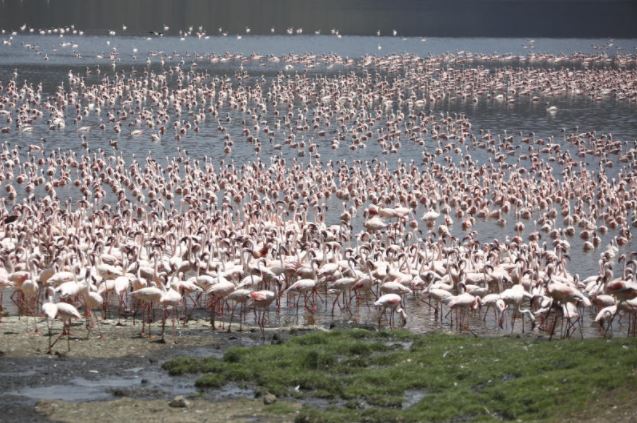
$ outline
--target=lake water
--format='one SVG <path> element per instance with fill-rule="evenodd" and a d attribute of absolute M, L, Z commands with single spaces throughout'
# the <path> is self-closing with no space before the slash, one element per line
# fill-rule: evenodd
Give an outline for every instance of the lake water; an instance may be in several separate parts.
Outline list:
<path fill-rule="evenodd" d="M 533 53 L 551 54 L 555 55 L 579 53 L 597 54 L 606 53 L 612 56 L 618 53 L 630 54 L 637 52 L 637 39 L 597 39 L 501 38 L 486 38 L 371 36 L 295 35 L 253 36 L 244 34 L 223 36 L 212 35 L 201 38 L 194 36 L 183 37 L 169 36 L 75 36 L 67 34 L 52 34 L 44 36 L 20 33 L 12 37 L 8 32 L 0 36 L 0 40 L 9 42 L 13 45 L 0 45 L 0 64 L 9 66 L 33 64 L 44 64 L 44 53 L 49 57 L 46 65 L 84 66 L 91 65 L 111 66 L 110 53 L 117 52 L 117 64 L 143 64 L 151 53 L 175 56 L 173 61 L 185 60 L 195 61 L 194 55 L 221 54 L 227 53 L 248 55 L 252 54 L 284 56 L 288 54 L 333 54 L 353 58 L 369 55 L 414 54 L 424 57 L 449 53 L 468 52 L 475 54 L 527 55 Z M 33 48 L 37 48 L 42 53 L 37 55 Z"/>
<path fill-rule="evenodd" d="M 44 95 L 52 95 L 61 83 L 68 87 L 68 72 L 83 76 L 88 85 L 108 75 L 136 72 L 139 76 L 146 70 L 159 72 L 177 64 L 183 68 L 190 68 L 196 63 L 198 72 L 205 72 L 213 77 L 230 77 L 240 69 L 248 71 L 250 80 L 261 78 L 269 85 L 278 73 L 300 72 L 314 77 L 343 75 L 361 69 L 345 64 L 334 65 L 324 61 L 313 67 L 286 68 L 285 55 L 334 55 L 350 58 L 357 64 L 367 55 L 381 56 L 403 54 L 425 57 L 454 53 L 517 55 L 540 54 L 558 55 L 576 53 L 618 55 L 637 53 L 637 40 L 579 39 L 423 38 L 337 36 L 216 36 L 207 38 L 92 36 L 6 34 L 0 36 L 0 81 L 4 84 L 16 74 L 18 82 L 43 83 Z M 612 132 L 613 136 L 635 146 L 637 135 L 637 104 L 612 99 L 597 101 L 584 97 L 564 96 L 550 99 L 560 112 L 548 114 L 543 102 L 519 101 L 513 104 L 482 98 L 476 103 L 451 98 L 428 108 L 433 113 L 463 113 L 470 119 L 474 130 L 483 129 L 497 134 L 534 132 L 537 137 L 546 138 L 554 136 L 559 143 L 562 130 L 576 128 L 581 132 L 594 130 L 600 133 Z M 156 158 L 174 157 L 180 149 L 197 158 L 210 157 L 217 161 L 233 159 L 238 165 L 259 157 L 265 161 L 274 156 L 309 161 L 309 157 L 299 158 L 293 149 L 278 150 L 273 143 L 264 143 L 261 152 L 257 154 L 249 143 L 237 143 L 231 156 L 224 155 L 222 135 L 216 132 L 217 122 L 207 120 L 198 134 L 191 130 L 178 144 L 167 137 L 158 143 L 150 143 L 147 138 L 135 139 L 125 132 L 117 136 L 119 152 L 127 159 L 145 157 L 149 152 Z M 36 124 L 31 133 L 0 134 L 0 142 L 24 146 L 46 140 L 44 147 L 47 152 L 54 150 L 83 152 L 76 126 L 68 123 L 65 129 L 50 131 L 45 124 Z M 397 155 L 385 156 L 376 144 L 350 154 L 346 148 L 321 150 L 321 160 L 387 160 L 392 167 L 399 160 L 420 160 L 423 148 L 415 144 L 404 143 Z M 582 253 L 583 241 L 576 237 L 570 239 L 572 247 L 569 269 L 585 277 L 597 273 L 599 252 Z M 490 221 L 478 221 L 475 227 L 482 242 L 513 234 L 514 216 L 509 215 L 504 228 Z M 91 149 L 102 148 L 109 151 L 113 134 L 92 129 L 86 136 Z M 242 129 L 240 114 L 229 109 L 221 111 L 220 116 L 230 113 L 234 117 L 227 130 L 233 137 L 240 138 Z M 333 199 L 330 207 L 334 212 L 328 216 L 328 224 L 338 223 L 338 200 Z M 89 116 L 81 124 L 95 129 L 101 120 L 96 116 Z M 423 325 L 431 316 L 420 313 L 415 321 Z M 618 162 L 608 171 L 611 176 L 624 167 Z M 634 238 L 621 251 L 635 251 Z M 58 190 L 59 196 L 72 195 L 70 187 Z M 484 162 L 488 157 L 478 150 L 474 159 Z M 613 233 L 602 237 L 602 246 L 610 242 Z M 262 118 L 269 124 L 274 125 L 274 116 L 267 115 Z M 462 238 L 464 232 L 455 224 L 454 234 Z M 524 234 L 537 230 L 530 221 Z M 599 166 L 592 158 L 588 164 L 592 170 Z M 425 210 L 419 207 L 415 214 L 420 217 Z M 276 56 L 283 57 L 281 61 L 268 60 Z"/>

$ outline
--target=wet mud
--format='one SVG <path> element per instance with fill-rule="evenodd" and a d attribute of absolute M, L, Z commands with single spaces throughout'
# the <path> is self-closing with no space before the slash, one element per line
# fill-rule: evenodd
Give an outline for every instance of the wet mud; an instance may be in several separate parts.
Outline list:
<path fill-rule="evenodd" d="M 93 421 L 155 421 L 160 416 L 163 421 L 285 421 L 286 416 L 269 412 L 253 390 L 230 384 L 219 390 L 200 392 L 194 387 L 194 378 L 169 376 L 161 367 L 162 363 L 178 355 L 221 357 L 228 347 L 257 345 L 290 336 L 290 331 L 304 331 L 312 328 L 287 328 L 267 331 L 264 339 L 258 330 L 250 328 L 241 332 L 212 331 L 209 323 L 201 320 L 189 322 L 187 327 L 180 327 L 175 332 L 169 331 L 162 342 L 158 328 L 154 328 L 152 338 L 139 336 L 139 324 L 133 326 L 129 320 L 121 326 L 114 320 L 101 324 L 101 338 L 94 329 L 90 334 L 83 325 L 72 326 L 69 341 L 63 335 L 53 347 L 51 354 L 47 354 L 49 339 L 47 325 L 41 321 L 4 317 L 0 323 L 0 414 L 2 422 Z M 183 408 L 169 407 L 170 400 L 179 395 L 186 397 L 190 406 Z M 61 327 L 55 326 L 52 332 L 52 341 L 60 335 Z M 288 411 L 300 404 L 285 404 Z"/>

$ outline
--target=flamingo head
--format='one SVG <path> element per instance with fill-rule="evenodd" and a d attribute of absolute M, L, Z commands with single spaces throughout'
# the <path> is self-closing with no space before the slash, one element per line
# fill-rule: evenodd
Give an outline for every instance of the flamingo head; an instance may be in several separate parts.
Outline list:
<path fill-rule="evenodd" d="M 477 310 L 481 305 L 481 298 L 478 296 L 476 296 L 474 301 L 471 307 L 473 310 Z"/>
<path fill-rule="evenodd" d="M 498 299 L 496 302 L 496 306 L 499 311 L 502 312 L 506 309 L 506 304 L 502 299 Z"/>

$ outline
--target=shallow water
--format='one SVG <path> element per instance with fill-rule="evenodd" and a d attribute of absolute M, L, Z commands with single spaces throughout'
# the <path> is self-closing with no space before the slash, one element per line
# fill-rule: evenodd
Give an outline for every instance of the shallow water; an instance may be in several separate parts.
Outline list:
<path fill-rule="evenodd" d="M 413 54 L 421 57 L 463 51 L 475 53 L 524 55 L 533 52 L 555 54 L 580 52 L 597 54 L 604 51 L 611 55 L 636 52 L 637 40 L 571 39 L 537 39 L 531 43 L 528 39 L 410 38 L 391 37 L 275 36 L 211 37 L 207 39 L 168 37 L 43 36 L 18 34 L 11 39 L 11 45 L 0 45 L 0 81 L 4 82 L 17 73 L 18 79 L 43 84 L 45 95 L 52 95 L 60 84 L 68 85 L 68 72 L 86 76 L 87 84 L 107 75 L 113 77 L 120 71 L 142 73 L 148 69 L 156 72 L 178 63 L 185 69 L 198 63 L 198 71 L 206 71 L 212 78 L 229 76 L 242 69 L 248 72 L 247 84 L 264 77 L 266 86 L 281 72 L 306 72 L 310 77 L 347 74 L 351 66 L 319 64 L 315 67 L 285 70 L 284 62 L 270 62 L 267 55 L 282 56 L 290 54 L 336 54 L 358 60 L 367 55 Z M 637 105 L 610 99 L 594 101 L 584 96 L 562 96 L 550 101 L 559 108 L 556 114 L 547 113 L 544 102 L 521 99 L 512 104 L 482 97 L 477 103 L 451 98 L 428 107 L 428 113 L 463 113 L 470 119 L 474 130 L 484 129 L 496 134 L 534 133 L 537 138 L 553 137 L 567 151 L 574 149 L 561 139 L 562 130 L 612 132 L 615 139 L 621 139 L 634 146 L 637 138 Z M 233 160 L 237 165 L 260 158 L 266 162 L 274 156 L 307 162 L 310 157 L 298 157 L 294 149 L 277 149 L 276 144 L 282 141 L 265 142 L 259 155 L 248 143 L 237 142 L 231 155 L 224 155 L 222 137 L 216 130 L 217 123 L 211 119 L 202 124 L 200 133 L 190 132 L 178 143 L 166 136 L 159 143 L 150 143 L 147 134 L 135 139 L 127 128 L 119 136 L 98 130 L 99 118 L 91 115 L 81 123 L 92 128 L 86 135 L 91 152 L 101 148 L 111 152 L 110 139 L 117 139 L 119 152 L 128 160 L 145 157 L 149 153 L 160 159 L 177 156 L 180 149 L 195 158 L 212 157 L 214 162 Z M 0 142 L 24 146 L 46 140 L 44 146 L 47 153 L 55 150 L 83 152 L 77 127 L 69 123 L 65 129 L 51 131 L 43 123 L 35 125 L 31 133 L 0 134 Z M 385 159 L 391 168 L 399 161 L 420 160 L 424 147 L 404 141 L 396 155 L 383 155 L 378 144 L 370 143 L 368 148 L 351 153 L 345 146 L 337 150 L 321 149 L 321 161 Z M 333 318 L 330 304 L 319 306 L 315 313 L 301 312 L 301 320 L 308 324 L 328 324 L 332 321 L 376 322 L 377 318 L 366 307 L 354 308 L 351 313 L 338 310 Z M 572 247 L 568 269 L 584 278 L 598 272 L 599 249 L 586 254 L 582 250 L 583 241 L 577 236 L 569 239 Z M 415 300 L 410 299 L 408 328 L 419 331 L 452 327 L 449 317 L 439 322 L 427 306 L 415 306 Z M 478 219 L 474 227 L 481 242 L 487 242 L 513 234 L 514 214 L 510 212 L 503 228 L 492 221 Z M 226 124 L 229 133 L 238 139 L 242 129 L 242 114 L 228 108 L 220 111 L 220 116 L 232 115 L 231 122 Z M 491 316 L 485 324 L 476 316 L 469 319 L 469 330 L 489 334 L 497 325 Z M 270 325 L 291 324 L 297 320 L 294 307 L 284 307 L 282 314 L 271 318 Z M 326 224 L 338 224 L 340 201 L 331 197 Z M 587 318 L 582 329 L 585 336 L 597 336 L 600 332 Z M 476 149 L 470 153 L 479 164 L 488 160 L 488 154 Z M 538 229 L 532 221 L 540 216 L 536 215 L 527 223 L 523 237 Z M 606 171 L 612 177 L 624 166 L 614 158 L 614 166 Z M 72 196 L 72 186 L 57 190 L 60 197 Z M 619 253 L 635 251 L 634 237 Z M 451 230 L 460 240 L 465 234 L 456 223 Z M 11 312 L 16 311 L 6 294 L 3 307 Z M 600 163 L 594 158 L 586 162 L 589 169 L 596 170 Z M 613 231 L 602 237 L 602 247 L 609 243 Z M 262 118 L 270 125 L 274 123 L 274 116 L 267 115 Z M 425 209 L 419 205 L 415 216 L 421 216 Z M 308 130 L 307 141 L 318 135 Z M 433 150 L 435 144 L 425 146 L 426 151 Z M 265 57 L 248 59 L 254 53 Z M 9 35 L 3 35 L 0 40 L 9 41 Z M 561 216 L 555 225 L 560 228 Z M 360 218 L 354 228 L 360 227 Z"/>
<path fill-rule="evenodd" d="M 102 400 L 111 399 L 132 388 L 138 389 L 142 388 L 149 391 L 160 391 L 168 395 L 187 395 L 196 392 L 193 381 L 175 379 L 160 371 L 146 371 L 142 369 L 128 377 L 122 377 L 112 376 L 89 379 L 81 377 L 72 378 L 67 384 L 33 387 L 29 387 L 7 394 L 20 396 L 35 400 L 54 400 L 77 401 Z"/>
<path fill-rule="evenodd" d="M 425 390 L 417 389 L 412 389 L 404 391 L 404 395 L 404 399 L 402 405 L 402 410 L 408 409 L 422 400 L 427 396 L 427 392 Z"/>
<path fill-rule="evenodd" d="M 266 327 L 274 328 L 279 327 L 301 326 L 314 327 L 319 326 L 327 328 L 344 327 L 386 328 L 390 325 L 389 312 L 381 317 L 373 306 L 374 298 L 353 298 L 347 307 L 339 300 L 332 313 L 333 296 L 326 299 L 323 293 L 321 298 L 317 298 L 315 305 L 305 309 L 302 297 L 297 311 L 296 296 L 282 297 L 281 310 L 278 314 L 273 305 L 266 316 Z M 512 327 L 512 312 L 508 311 L 500 328 L 499 317 L 492 308 L 466 314 L 459 327 L 456 314 L 450 314 L 447 306 L 443 307 L 441 316 L 434 304 L 414 296 L 408 296 L 405 300 L 408 318 L 405 328 L 417 333 L 425 333 L 435 331 L 445 331 L 469 333 L 484 336 L 499 336 L 524 333 L 548 336 L 550 327 L 549 322 L 540 329 L 539 324 L 532 330 L 530 320 L 525 319 L 523 328 L 520 316 L 516 314 L 516 319 Z M 597 337 L 605 335 L 603 329 L 593 321 L 596 312 L 591 309 L 584 312 L 581 325 L 578 323 L 572 337 Z M 191 356 L 222 358 L 223 351 L 209 348 L 196 348 L 188 351 Z M 612 332 L 620 336 L 626 334 L 629 322 L 624 319 L 615 319 Z M 247 310 L 243 321 L 245 331 L 257 327 L 252 310 Z M 17 306 L 5 298 L 3 306 L 5 311 L 12 315 L 17 313 Z M 197 318 L 209 319 L 208 310 L 199 309 L 192 315 Z M 249 338 L 242 338 L 241 346 L 257 346 L 259 341 Z M 223 316 L 217 316 L 217 326 L 229 321 L 229 312 L 225 312 Z M 234 312 L 233 325 L 239 325 L 239 307 Z M 160 321 L 156 321 L 152 326 L 153 335 L 159 332 Z M 400 320 L 397 314 L 394 318 L 394 327 L 400 327 Z M 562 325 L 561 319 L 558 323 L 556 336 L 560 336 Z M 117 308 L 111 308 L 110 317 L 117 316 Z M 166 335 L 172 334 L 168 321 Z M 155 315 L 160 315 L 162 309 L 156 308 Z M 203 334 L 210 334 L 207 329 Z"/>
<path fill-rule="evenodd" d="M 144 348 L 121 355 L 93 357 L 92 349 L 101 347 L 80 335 L 84 328 L 73 328 L 78 338 L 72 337 L 71 351 L 67 353 L 65 345 L 53 354 L 17 355 L 6 345 L 2 345 L 0 353 L 3 357 L 0 361 L 0 399 L 0 409 L 12 398 L 18 402 L 32 404 L 39 400 L 91 401 L 96 400 L 107 400 L 122 397 L 142 399 L 170 399 L 177 395 L 189 395 L 197 392 L 193 375 L 170 376 L 161 367 L 164 362 L 178 356 L 209 357 L 221 358 L 227 348 L 238 346 L 259 345 L 263 343 L 254 333 L 233 334 L 217 333 L 197 326 L 197 328 L 183 328 L 177 337 L 168 336 L 166 343 L 158 343 L 145 338 L 139 338 L 140 344 L 152 346 L 156 348 Z M 254 397 L 254 391 L 231 384 L 221 389 L 204 393 L 211 399 L 227 399 L 243 397 Z M 119 328 L 113 320 L 110 325 L 104 325 L 106 343 L 103 348 L 124 348 L 118 341 L 123 335 L 122 330 L 137 334 L 137 328 Z M 83 347 L 87 348 L 82 355 L 76 355 Z M 28 338 L 37 335 L 28 333 L 23 335 Z"/>
<path fill-rule="evenodd" d="M 534 133 L 537 138 L 553 137 L 563 150 L 575 155 L 575 148 L 562 140 L 562 130 L 584 132 L 612 133 L 614 138 L 624 140 L 628 147 L 637 145 L 637 105 L 614 100 L 596 101 L 583 97 L 569 97 L 565 96 L 550 100 L 560 110 L 555 114 L 546 113 L 544 102 L 533 102 L 529 99 L 521 99 L 512 104 L 482 98 L 477 104 L 460 100 L 449 100 L 431 106 L 429 113 L 463 113 L 469 118 L 475 131 L 483 129 L 497 135 Z M 118 140 L 118 151 L 128 160 L 135 159 L 140 160 L 150 153 L 161 162 L 166 158 L 178 156 L 180 150 L 195 158 L 211 157 L 213 162 L 232 161 L 237 165 L 260 158 L 267 163 L 272 156 L 302 162 L 313 160 L 308 155 L 299 158 L 295 148 L 279 148 L 283 139 L 263 140 L 261 152 L 257 154 L 250 143 L 236 142 L 230 155 L 224 154 L 223 134 L 216 130 L 218 123 L 210 119 L 202 123 L 199 134 L 191 131 L 177 143 L 168 134 L 156 143 L 149 142 L 149 131 L 139 137 L 130 136 L 130 129 L 124 128 L 120 135 L 97 129 L 102 118 L 92 115 L 83 120 L 81 125 L 90 127 L 90 133 L 80 134 L 77 126 L 70 124 L 62 129 L 50 131 L 44 121 L 34 125 L 33 132 L 0 135 L 0 141 L 24 146 L 45 140 L 44 147 L 48 153 L 55 150 L 74 151 L 79 155 L 83 153 L 80 137 L 85 134 L 91 152 L 101 149 L 111 152 L 110 140 Z M 315 140 L 319 145 L 322 163 L 341 160 L 385 160 L 391 168 L 400 160 L 407 162 L 414 160 L 418 163 L 423 151 L 433 151 L 437 145 L 432 142 L 423 147 L 408 141 L 403 142 L 397 155 L 384 155 L 378 143 L 368 143 L 366 148 L 351 153 L 344 144 L 337 151 L 329 148 L 328 137 L 323 138 L 310 129 L 303 137 L 308 143 Z M 58 85 L 65 82 L 69 69 L 82 74 L 87 71 L 71 62 L 73 66 L 49 66 L 29 64 L 13 66 L 3 64 L 14 59 L 0 56 L 0 82 L 17 68 L 19 76 L 33 82 L 42 81 L 48 94 L 53 93 Z M 583 278 L 597 271 L 597 250 L 586 254 L 582 250 L 583 240 L 576 236 L 571 238 L 572 251 L 569 269 L 576 270 Z M 474 227 L 482 243 L 514 233 L 515 216 L 512 210 L 505 218 L 506 226 L 500 227 L 493 221 L 477 219 Z M 230 113 L 232 121 L 224 124 L 233 139 L 241 140 L 244 115 L 227 107 L 219 111 L 220 117 Z M 340 201 L 333 196 L 327 203 L 329 210 L 326 221 L 327 225 L 339 223 Z M 239 65 L 233 63 L 225 65 L 211 64 L 199 67 L 208 71 L 214 77 L 229 73 Z M 251 81 L 262 76 L 266 78 L 266 84 L 271 83 L 276 73 L 274 69 L 264 70 L 255 69 L 250 72 Z M 72 185 L 56 190 L 60 198 L 73 197 L 76 201 L 78 192 Z M 483 150 L 466 150 L 479 163 L 483 163 L 491 157 Z M 610 178 L 626 167 L 618 162 L 617 156 L 611 156 L 614 165 L 606 170 Z M 537 230 L 532 221 L 540 215 L 534 215 L 522 233 L 522 237 Z M 586 166 L 592 170 L 599 169 L 599 159 L 588 157 Z M 462 239 L 464 233 L 456 223 L 451 229 L 453 235 Z M 275 117 L 268 113 L 263 118 L 264 123 L 274 127 Z M 468 40 L 467 48 L 479 47 L 485 40 Z M 601 235 L 603 247 L 611 240 L 613 233 Z M 634 238 L 621 250 L 626 253 L 633 250 Z M 556 40 L 578 48 L 577 40 Z M 92 60 L 91 73 L 86 82 L 94 80 L 95 64 Z M 415 214 L 420 217 L 426 210 L 420 204 Z M 283 44 L 299 42 L 294 36 L 292 42 L 281 36 Z M 354 221 L 354 230 L 360 229 L 361 220 Z M 18 185 L 18 200 L 24 193 Z M 44 187 L 38 187 L 35 191 L 44 194 Z M 381 120 L 372 130 L 384 125 Z M 516 162 L 516 157 L 509 157 L 509 162 Z M 309 40 L 303 45 L 314 46 Z M 127 72 L 136 67 L 126 66 Z M 562 219 L 558 216 L 557 228 Z"/>
<path fill-rule="evenodd" d="M 149 55 L 151 63 L 158 63 L 160 57 L 164 56 L 167 62 L 185 60 L 205 63 L 200 56 L 211 54 L 252 54 L 282 56 L 290 54 L 333 54 L 353 58 L 369 55 L 382 56 L 396 54 L 413 54 L 424 57 L 449 53 L 468 52 L 474 54 L 526 55 L 531 53 L 560 54 L 584 53 L 595 54 L 602 52 L 612 55 L 619 53 L 634 53 L 637 49 L 637 39 L 621 39 L 613 40 L 597 38 L 585 39 L 534 38 L 532 43 L 526 38 L 403 37 L 347 36 L 338 37 L 330 35 L 261 36 L 257 35 L 225 36 L 211 36 L 207 38 L 168 36 L 164 37 L 148 36 L 90 36 L 56 35 L 44 36 L 19 33 L 10 40 L 10 34 L 0 35 L 0 40 L 11 41 L 11 45 L 0 45 L 0 64 L 12 66 L 34 64 L 85 66 L 98 65 L 106 69 L 114 63 L 118 65 L 131 64 L 145 64 Z"/>

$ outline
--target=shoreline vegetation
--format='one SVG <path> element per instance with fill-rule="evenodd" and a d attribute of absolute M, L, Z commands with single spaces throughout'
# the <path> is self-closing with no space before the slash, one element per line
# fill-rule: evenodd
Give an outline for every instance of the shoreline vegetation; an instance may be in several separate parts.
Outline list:
<path fill-rule="evenodd" d="M 204 321 L 193 321 L 190 328 L 162 343 L 134 337 L 135 327 L 104 324 L 105 338 L 85 341 L 79 328 L 74 328 L 73 347 L 69 353 L 54 354 L 53 360 L 80 361 L 90 357 L 101 357 L 115 366 L 136 355 L 156 360 L 165 373 L 180 381 L 193 381 L 197 391 L 185 397 L 187 406 L 174 408 L 169 398 L 160 399 L 135 395 L 134 391 L 114 394 L 110 400 L 78 402 L 57 400 L 36 402 L 35 413 L 54 421 L 75 422 L 89 417 L 94 421 L 116 418 L 146 421 L 161 415 L 164 421 L 201 421 L 202 414 L 210 421 L 271 421 L 320 422 L 360 421 L 373 422 L 454 421 L 632 421 L 637 415 L 632 396 L 637 388 L 637 339 L 622 337 L 548 341 L 546 337 L 527 335 L 488 337 L 438 332 L 419 334 L 404 330 L 290 328 L 268 331 L 267 341 L 262 340 L 257 330 L 229 334 L 209 331 Z M 5 330 L 0 337 L 4 345 L 18 348 L 13 351 L 3 348 L 3 356 L 30 358 L 19 349 L 30 348 L 39 340 L 46 344 L 46 336 L 29 335 L 10 329 L 23 322 L 4 321 Z M 246 394 L 227 398 L 213 395 L 229 386 Z M 32 361 L 46 355 L 43 348 L 30 354 Z M 22 347 L 14 338 L 29 337 Z M 188 354 L 189 348 L 196 348 L 198 353 Z"/>
<path fill-rule="evenodd" d="M 279 397 L 306 402 L 294 419 L 301 422 L 338 421 L 459 421 L 506 420 L 529 421 L 587 418 L 605 410 L 589 410 L 591 415 L 581 413 L 599 400 L 611 397 L 628 399 L 637 387 L 637 340 L 624 338 L 550 342 L 539 338 L 489 338 L 442 334 L 417 335 L 404 331 L 374 331 L 351 329 L 306 334 L 280 343 L 249 348 L 240 347 L 227 349 L 222 358 L 196 358 L 181 356 L 164 363 L 163 368 L 172 375 L 192 374 L 199 389 L 215 389 L 231 382 L 255 388 L 257 395 L 273 394 Z"/>

